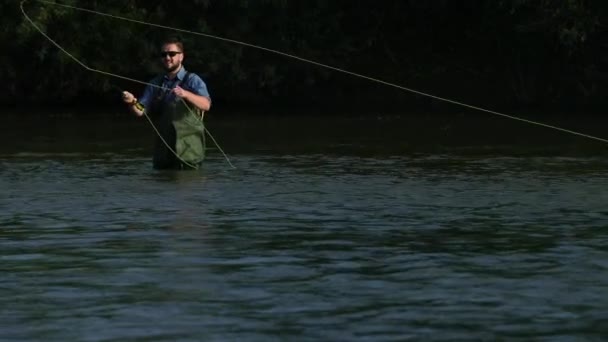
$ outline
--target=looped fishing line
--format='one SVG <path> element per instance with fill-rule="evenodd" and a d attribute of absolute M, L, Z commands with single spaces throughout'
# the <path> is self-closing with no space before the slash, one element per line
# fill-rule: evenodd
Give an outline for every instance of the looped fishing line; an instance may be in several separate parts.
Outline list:
<path fill-rule="evenodd" d="M 133 82 L 142 84 L 160 89 L 162 89 L 162 86 L 116 74 L 92 68 L 82 62 L 66 50 L 49 36 L 39 27 L 35 23 L 26 13 L 22 5 L 28 0 L 23 0 L 20 5 L 22 13 L 35 29 L 54 45 L 74 61 L 87 70 L 93 72 L 116 78 L 127 80 Z M 190 167 L 195 169 L 198 167 L 182 159 L 166 140 L 162 136 L 144 108 L 143 114 L 163 143 L 181 162 Z M 236 169 L 228 157 L 207 128 L 203 124 L 203 130 L 211 139 L 220 152 L 221 152 L 229 166 Z M 201 115 L 197 115 L 190 107 L 183 98 L 179 98 L 187 109 L 190 115 L 194 116 L 196 120 L 203 120 L 204 111 Z M 47 1 L 40 1 L 42 2 L 62 6 L 67 6 L 65 5 L 55 4 Z"/>
<path fill-rule="evenodd" d="M 279 51 L 248 43 L 209 34 L 161 25 L 133 19 L 69 5 L 59 4 L 44 0 L 35 0 L 42 3 L 63 7 L 79 11 L 91 13 L 116 19 L 169 30 L 190 34 L 232 43 L 261 50 L 297 60 L 367 80 L 382 84 L 405 91 L 434 99 L 479 111 L 527 123 L 552 129 L 571 134 L 603 142 L 608 144 L 608 139 L 606 139 L 544 123 L 506 114 L 457 101 L 437 96 L 381 80 L 311 60 L 300 57 Z M 91 69 L 79 62 L 82 65 L 89 70 L 112 76 L 130 80 L 129 78 Z M 23 3 L 28 0 L 23 0 L 21 4 L 22 11 L 27 18 L 27 16 L 23 10 Z M 59 45 L 53 42 L 58 47 L 67 54 Z M 147 84 L 146 82 L 136 81 L 137 82 Z M 42 31 L 36 27 L 40 32 L 44 35 Z M 30 22 L 34 23 L 28 18 Z M 49 37 L 45 35 L 49 40 Z"/>

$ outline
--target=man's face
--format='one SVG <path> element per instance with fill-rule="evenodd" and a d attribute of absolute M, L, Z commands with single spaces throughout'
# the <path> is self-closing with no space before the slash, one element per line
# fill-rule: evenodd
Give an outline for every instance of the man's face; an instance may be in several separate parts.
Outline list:
<path fill-rule="evenodd" d="M 177 70 L 181 65 L 183 58 L 183 53 L 176 44 L 166 44 L 162 46 L 160 57 L 162 62 L 162 63 L 168 73 Z"/>

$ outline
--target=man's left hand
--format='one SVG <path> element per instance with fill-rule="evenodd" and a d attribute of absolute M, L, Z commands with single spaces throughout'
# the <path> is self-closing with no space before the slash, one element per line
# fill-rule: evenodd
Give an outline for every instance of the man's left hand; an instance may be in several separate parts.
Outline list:
<path fill-rule="evenodd" d="M 185 98 L 187 97 L 189 93 L 188 91 L 184 89 L 179 86 L 177 86 L 173 89 L 173 93 L 178 97 L 181 98 Z"/>

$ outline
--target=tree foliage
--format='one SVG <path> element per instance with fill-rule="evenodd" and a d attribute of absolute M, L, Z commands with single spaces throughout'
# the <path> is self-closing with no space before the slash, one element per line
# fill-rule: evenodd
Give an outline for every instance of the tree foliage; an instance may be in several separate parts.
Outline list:
<path fill-rule="evenodd" d="M 60 2 L 105 13 L 230 39 L 279 51 L 435 94 L 482 105 L 505 106 L 585 106 L 599 108 L 607 103 L 604 94 L 607 90 L 606 27 L 607 2 L 598 0 L 478 0 L 464 1 L 388 0 L 376 2 L 311 0 L 307 1 L 268 0 L 200 0 L 171 2 L 158 0 L 65 0 Z M 390 103 L 400 105 L 416 104 L 417 96 L 402 95 L 383 86 L 247 46 L 203 36 L 148 26 L 33 0 L 25 2 L 25 11 L 45 33 L 90 68 L 145 81 L 158 71 L 158 41 L 168 34 L 180 34 L 186 42 L 186 66 L 205 77 L 215 99 L 225 102 L 251 105 L 281 103 L 299 104 L 354 103 L 361 105 Z M 0 96 L 2 102 L 55 103 L 69 104 L 94 97 L 100 102 L 114 102 L 116 89 L 142 87 L 123 80 L 91 73 L 58 49 L 32 27 L 21 14 L 18 1 L 0 2 L 0 10 L 6 17 L 0 24 L 0 37 L 7 49 L 0 57 L 0 74 L 9 86 Z"/>

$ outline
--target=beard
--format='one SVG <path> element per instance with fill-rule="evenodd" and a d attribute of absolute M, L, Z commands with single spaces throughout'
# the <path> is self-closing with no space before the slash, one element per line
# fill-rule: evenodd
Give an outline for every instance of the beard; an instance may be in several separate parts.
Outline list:
<path fill-rule="evenodd" d="M 176 64 L 172 66 L 166 67 L 165 66 L 165 70 L 169 73 L 173 72 L 177 70 L 181 67 L 181 63 L 177 64 Z"/>

